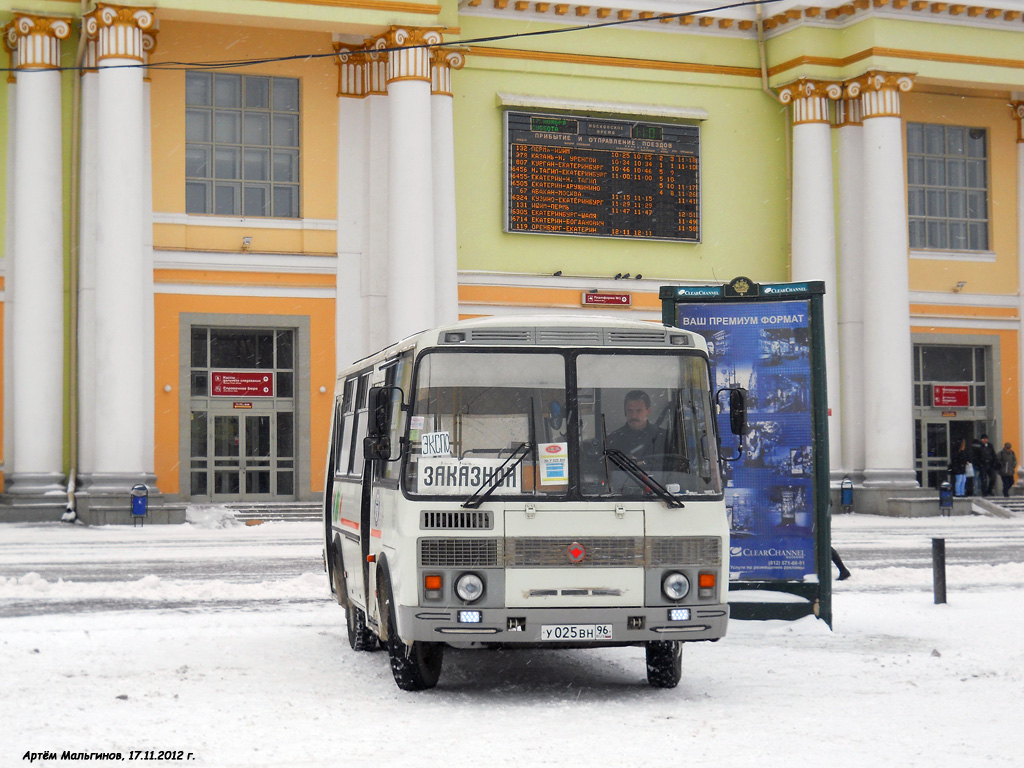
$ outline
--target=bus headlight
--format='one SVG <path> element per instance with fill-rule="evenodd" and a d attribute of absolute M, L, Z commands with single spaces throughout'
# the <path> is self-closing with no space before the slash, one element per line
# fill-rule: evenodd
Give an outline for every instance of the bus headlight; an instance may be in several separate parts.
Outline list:
<path fill-rule="evenodd" d="M 687 577 L 683 574 L 679 572 L 669 572 L 664 577 L 662 583 L 662 589 L 664 596 L 670 600 L 677 601 L 683 598 L 688 594 L 690 587 L 690 583 Z"/>
<path fill-rule="evenodd" d="M 458 596 L 467 603 L 471 603 L 477 600 L 483 595 L 484 589 L 484 584 L 480 577 L 473 573 L 467 573 L 460 576 L 455 583 L 455 590 Z"/>

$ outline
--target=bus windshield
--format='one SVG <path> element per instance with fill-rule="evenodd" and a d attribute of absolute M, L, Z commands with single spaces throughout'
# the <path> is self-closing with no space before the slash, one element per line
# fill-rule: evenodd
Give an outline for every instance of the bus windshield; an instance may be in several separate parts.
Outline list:
<path fill-rule="evenodd" d="M 722 492 L 706 361 L 694 355 L 621 353 L 579 354 L 576 367 L 578 418 L 582 465 L 581 489 L 584 496 L 638 497 L 651 492 L 641 479 L 646 474 L 673 494 L 717 495 Z"/>
<path fill-rule="evenodd" d="M 438 350 L 426 353 L 419 359 L 409 421 L 409 442 L 405 457 L 405 489 L 410 494 L 468 499 L 480 491 L 493 496 L 652 498 L 649 477 L 675 495 L 718 495 L 721 489 L 706 362 L 702 357 L 669 352 L 639 353 L 617 351 L 571 352 Z"/>

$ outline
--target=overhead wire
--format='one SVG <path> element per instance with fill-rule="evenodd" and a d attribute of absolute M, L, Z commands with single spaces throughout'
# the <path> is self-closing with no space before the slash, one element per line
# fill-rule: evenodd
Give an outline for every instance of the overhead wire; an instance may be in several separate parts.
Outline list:
<path fill-rule="evenodd" d="M 365 49 L 355 48 L 351 52 L 389 53 L 402 50 L 464 47 L 469 46 L 486 47 L 486 44 L 526 38 L 564 34 L 657 21 L 669 21 L 686 17 L 706 16 L 712 13 L 783 2 L 786 0 L 741 0 L 736 2 L 716 6 L 670 14 L 662 14 L 644 18 L 619 19 L 596 23 L 480 37 L 435 43 L 420 43 L 412 45 Z M 108 65 L 109 68 L 143 68 L 151 70 L 182 71 L 231 69 L 275 63 L 337 57 L 340 53 L 333 51 L 232 60 L 188 62 L 172 61 Z M 56 67 L 62 71 L 78 71 L 95 68 L 77 65 Z M 0 72 L 32 72 L 11 67 L 3 67 Z"/>

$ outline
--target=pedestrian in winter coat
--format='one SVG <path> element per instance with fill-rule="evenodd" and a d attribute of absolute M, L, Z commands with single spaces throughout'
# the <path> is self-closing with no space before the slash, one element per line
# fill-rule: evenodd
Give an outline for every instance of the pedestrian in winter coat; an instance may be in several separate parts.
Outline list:
<path fill-rule="evenodd" d="M 954 492 L 956 496 L 964 496 L 966 492 L 966 488 L 968 456 L 966 439 L 960 441 L 959 446 L 955 449 L 951 458 L 949 469 L 950 473 L 954 478 Z"/>
<path fill-rule="evenodd" d="M 1009 490 L 1015 482 L 1014 477 L 1017 465 L 1017 459 L 1010 443 L 1006 442 L 997 457 L 999 472 L 1002 481 L 1003 497 L 1009 497 Z"/>
<path fill-rule="evenodd" d="M 976 474 L 981 477 L 976 478 L 976 484 L 980 479 L 981 496 L 990 496 L 994 488 L 995 482 L 997 460 L 994 448 L 990 442 L 987 434 L 983 434 L 978 452 L 975 458 L 975 464 Z"/>

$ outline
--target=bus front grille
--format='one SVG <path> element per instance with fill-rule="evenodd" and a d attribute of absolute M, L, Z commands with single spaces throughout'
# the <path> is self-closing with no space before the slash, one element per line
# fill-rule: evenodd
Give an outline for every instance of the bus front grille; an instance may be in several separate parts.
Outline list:
<path fill-rule="evenodd" d="M 561 566 L 584 567 L 639 567 L 644 565 L 644 537 L 585 537 L 576 539 L 559 537 L 510 537 L 505 540 L 505 567 L 557 567 Z M 578 546 L 582 546 L 583 556 L 576 562 L 569 553 Z"/>
<path fill-rule="evenodd" d="M 721 565 L 721 539 L 714 537 L 653 537 L 647 540 L 647 563 L 653 567 L 673 565 L 716 566 Z"/>
<path fill-rule="evenodd" d="M 500 565 L 500 539 L 466 538 L 420 538 L 420 567 L 441 568 L 472 568 L 495 567 Z"/>

